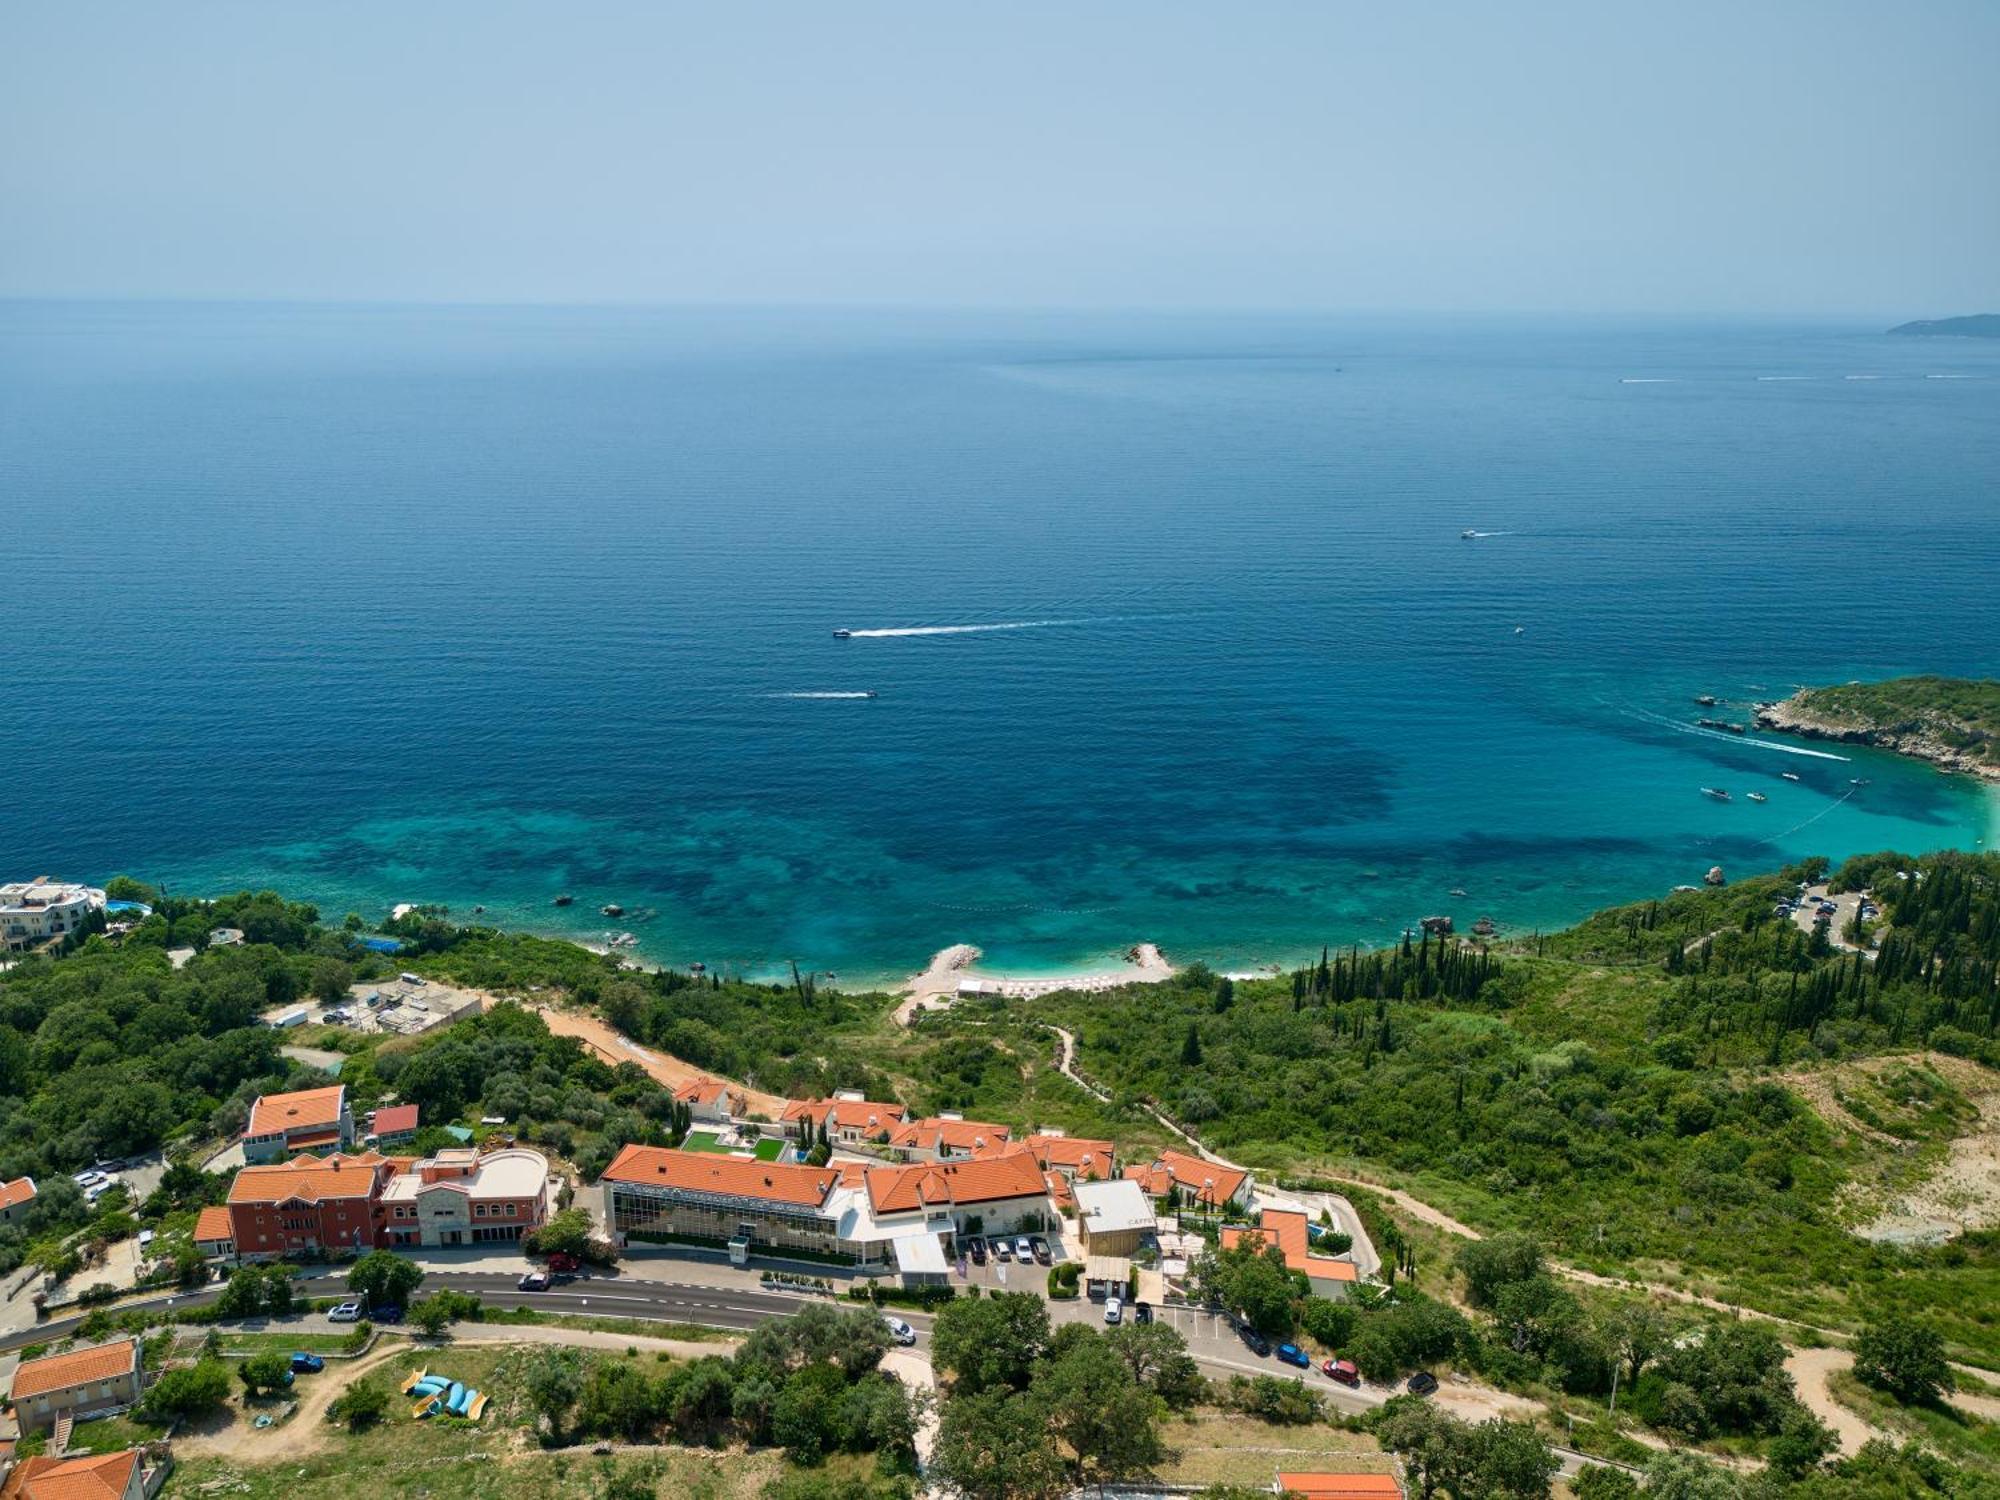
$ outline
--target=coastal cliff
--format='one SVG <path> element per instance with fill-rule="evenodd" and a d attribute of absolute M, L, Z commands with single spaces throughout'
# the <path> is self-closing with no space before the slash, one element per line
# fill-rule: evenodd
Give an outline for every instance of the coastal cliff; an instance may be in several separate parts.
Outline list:
<path fill-rule="evenodd" d="M 1920 676 L 1801 690 L 1784 700 L 1757 705 L 1754 721 L 1761 729 L 1887 749 L 1948 769 L 2000 782 L 2000 682 Z"/>

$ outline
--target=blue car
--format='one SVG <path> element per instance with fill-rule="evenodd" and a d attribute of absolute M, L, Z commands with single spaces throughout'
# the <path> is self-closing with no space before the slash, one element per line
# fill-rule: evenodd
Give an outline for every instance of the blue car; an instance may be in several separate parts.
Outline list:
<path fill-rule="evenodd" d="M 1284 1343 L 1277 1347 L 1276 1356 L 1281 1362 L 1308 1370 L 1312 1367 L 1310 1359 L 1300 1347 L 1291 1343 Z"/>
<path fill-rule="evenodd" d="M 312 1353 L 296 1351 L 290 1354 L 290 1368 L 293 1373 L 318 1373 L 324 1369 L 324 1361 L 322 1357 Z"/>

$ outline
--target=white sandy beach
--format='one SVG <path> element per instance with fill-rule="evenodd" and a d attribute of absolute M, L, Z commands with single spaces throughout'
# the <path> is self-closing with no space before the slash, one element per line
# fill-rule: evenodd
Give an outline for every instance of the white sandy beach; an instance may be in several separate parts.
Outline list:
<path fill-rule="evenodd" d="M 895 1013 L 898 1022 L 907 1026 L 920 1010 L 946 1008 L 958 998 L 962 984 L 978 982 L 982 993 L 1020 999 L 1065 990 L 1102 991 L 1133 983 L 1156 983 L 1171 978 L 1175 971 L 1156 944 L 1144 941 L 1128 949 L 1121 967 L 1090 969 L 1055 975 L 1018 976 L 977 972 L 973 967 L 982 951 L 969 944 L 957 944 L 939 951 L 925 970 L 906 981 L 905 998 Z"/>

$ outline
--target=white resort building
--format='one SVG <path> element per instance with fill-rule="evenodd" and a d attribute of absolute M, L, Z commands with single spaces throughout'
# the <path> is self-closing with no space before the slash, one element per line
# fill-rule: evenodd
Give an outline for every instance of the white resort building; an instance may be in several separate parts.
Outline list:
<path fill-rule="evenodd" d="M 392 1246 L 446 1247 L 516 1240 L 548 1219 L 558 1188 L 543 1154 L 516 1146 L 482 1155 L 472 1148 L 452 1149 L 418 1161 L 390 1179 L 380 1198 L 386 1242 Z"/>
<path fill-rule="evenodd" d="M 103 890 L 78 884 L 59 882 L 45 876 L 33 880 L 0 885 L 0 949 L 22 949 L 34 947 L 52 939 L 62 939 L 75 931 L 92 912 L 104 909 L 107 898 Z"/>

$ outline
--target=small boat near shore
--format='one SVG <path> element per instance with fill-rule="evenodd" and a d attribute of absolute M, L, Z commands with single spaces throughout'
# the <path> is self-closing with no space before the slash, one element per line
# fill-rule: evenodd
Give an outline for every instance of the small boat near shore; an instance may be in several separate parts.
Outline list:
<path fill-rule="evenodd" d="M 1784 771 L 1780 773 L 1782 778 L 1793 783 L 1799 783 L 1803 780 L 1798 773 L 1790 771 Z"/>
<path fill-rule="evenodd" d="M 850 639 L 852 636 L 852 630 L 844 628 L 836 628 L 832 630 L 832 636 L 837 639 Z"/>
<path fill-rule="evenodd" d="M 1718 706 L 1719 699 L 1713 695 L 1703 694 L 1695 697 L 1693 701 L 1699 706 L 1708 707 Z"/>
<path fill-rule="evenodd" d="M 1767 796 L 1762 793 L 1753 791 L 1746 794 L 1748 800 L 1757 803 L 1764 803 L 1768 801 Z"/>
<path fill-rule="evenodd" d="M 624 916 L 624 908 L 618 903 L 608 903 L 600 907 L 600 914 L 611 919 Z"/>
<path fill-rule="evenodd" d="M 1700 790 L 1703 795 L 1718 801 L 1727 802 L 1732 800 L 1730 793 L 1726 790 L 1703 786 Z"/>

